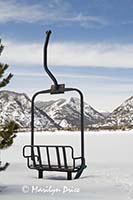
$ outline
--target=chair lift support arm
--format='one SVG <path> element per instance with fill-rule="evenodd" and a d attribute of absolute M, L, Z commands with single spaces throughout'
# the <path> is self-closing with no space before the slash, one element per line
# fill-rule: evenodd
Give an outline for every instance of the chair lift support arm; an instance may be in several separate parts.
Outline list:
<path fill-rule="evenodd" d="M 64 91 L 65 85 L 63 84 L 58 84 L 58 83 L 55 77 L 48 68 L 47 63 L 47 49 L 51 33 L 52 33 L 50 29 L 49 31 L 46 32 L 46 37 L 44 45 L 44 69 L 49 76 L 51 78 L 54 83 L 55 84 L 51 86 L 51 94 L 55 94 L 64 93 Z"/>

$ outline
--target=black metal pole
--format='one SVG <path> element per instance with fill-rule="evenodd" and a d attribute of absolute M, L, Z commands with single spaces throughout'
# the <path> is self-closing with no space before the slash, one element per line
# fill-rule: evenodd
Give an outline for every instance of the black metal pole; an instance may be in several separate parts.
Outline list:
<path fill-rule="evenodd" d="M 81 119 L 81 126 L 80 124 L 81 130 L 81 153 L 82 161 L 82 165 L 85 165 L 85 161 L 84 150 L 84 99 L 83 94 L 79 89 L 73 88 L 65 88 L 65 91 L 75 91 L 79 93 L 80 97 L 80 105 L 81 117 L 80 121 Z"/>
<path fill-rule="evenodd" d="M 35 94 L 32 98 L 31 105 L 31 145 L 34 145 L 34 104 Z"/>
<path fill-rule="evenodd" d="M 34 106 L 35 108 L 34 104 L 35 98 L 40 94 L 50 93 L 51 90 L 49 89 L 47 90 L 40 91 L 34 94 L 31 101 L 31 145 L 34 145 Z"/>
<path fill-rule="evenodd" d="M 47 61 L 47 51 L 48 43 L 50 38 L 51 32 L 52 34 L 51 30 L 50 30 L 46 32 L 46 37 L 44 45 L 44 68 L 46 72 L 52 80 L 53 81 L 55 86 L 56 86 L 57 89 L 58 87 L 58 83 L 56 79 L 49 69 L 48 70 Z"/>

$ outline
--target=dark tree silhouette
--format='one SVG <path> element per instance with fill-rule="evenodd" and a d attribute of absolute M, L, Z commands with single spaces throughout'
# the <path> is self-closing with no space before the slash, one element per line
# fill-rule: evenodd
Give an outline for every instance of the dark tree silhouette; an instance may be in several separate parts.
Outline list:
<path fill-rule="evenodd" d="M 10 73 L 6 78 L 3 78 L 3 76 L 5 72 L 8 68 L 9 66 L 6 64 L 0 63 L 0 79 L 2 79 L 0 82 L 0 88 L 6 86 L 9 82 L 13 76 L 14 75 Z M 2 52 L 4 48 L 4 47 L 1 43 L 1 38 L 0 40 L 0 57 L 2 53 Z"/>
<path fill-rule="evenodd" d="M 13 121 L 9 121 L 11 122 L 7 122 L 4 126 L 2 125 L 0 125 L 0 149 L 3 149 L 8 147 L 12 145 L 13 141 L 13 138 L 16 137 L 15 133 L 14 133 L 18 127 L 18 125 Z M 9 84 L 10 81 L 13 76 L 13 74 L 8 74 L 5 78 L 3 77 L 5 72 L 8 68 L 9 66 L 6 64 L 0 63 L 0 88 L 4 87 Z M 0 162 L 0 171 L 6 169 L 6 168 L 8 165 L 8 163 L 6 163 L 2 168 L 1 164 L 1 160 Z M 0 57 L 2 53 L 2 52 L 4 48 L 4 47 L 1 43 L 1 38 L 0 40 Z"/>

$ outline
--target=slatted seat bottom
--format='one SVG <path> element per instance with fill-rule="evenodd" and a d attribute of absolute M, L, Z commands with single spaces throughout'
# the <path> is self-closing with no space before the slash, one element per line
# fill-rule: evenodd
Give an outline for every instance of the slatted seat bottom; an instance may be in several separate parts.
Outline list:
<path fill-rule="evenodd" d="M 75 172 L 79 174 L 75 176 L 78 177 L 79 177 L 83 170 L 82 159 L 82 157 L 74 157 L 74 152 L 73 147 L 69 146 L 57 146 L 49 145 L 51 146 L 45 145 L 25 145 L 23 149 L 23 155 L 26 159 L 27 157 L 27 164 L 29 168 L 34 170 L 34 169 L 38 171 L 38 176 L 39 178 L 43 178 L 43 171 L 50 171 L 67 172 L 67 179 L 70 180 L 72 179 L 72 173 Z"/>
<path fill-rule="evenodd" d="M 80 167 L 79 165 L 74 168 L 73 166 L 66 166 L 68 167 L 64 166 L 60 166 L 59 168 L 59 165 L 50 165 L 52 166 L 46 165 L 41 165 L 43 166 L 39 165 L 30 165 L 29 167 L 30 169 L 34 169 L 48 171 L 61 171 L 68 172 L 68 171 L 72 172 L 76 172 Z"/>

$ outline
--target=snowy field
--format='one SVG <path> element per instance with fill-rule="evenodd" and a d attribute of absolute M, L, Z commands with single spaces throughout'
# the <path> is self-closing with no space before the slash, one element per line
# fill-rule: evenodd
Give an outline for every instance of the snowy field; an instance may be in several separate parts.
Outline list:
<path fill-rule="evenodd" d="M 8 149 L 1 152 L 1 156 L 2 160 L 10 162 L 9 168 L 5 171 L 0 173 L 0 200 L 17 199 L 33 199 L 43 200 L 47 199 L 54 200 L 52 199 L 63 200 L 74 200 L 72 199 L 79 200 L 83 199 L 90 200 L 133 200 L 133 132 L 121 132 L 117 131 L 113 132 L 101 132 L 87 132 L 85 135 L 85 150 L 87 167 L 82 175 L 80 179 L 69 181 L 66 180 L 66 173 L 54 172 L 44 172 L 44 179 L 37 179 L 37 172 L 33 170 L 28 169 L 26 165 L 26 161 L 22 155 L 22 149 L 25 144 L 30 144 L 30 133 L 19 133 L 12 147 L 8 148 Z M 75 132 L 58 132 L 50 133 L 36 133 L 36 144 L 66 144 L 71 145 L 75 147 L 76 156 L 78 156 L 80 151 L 80 137 L 79 133 Z"/>

